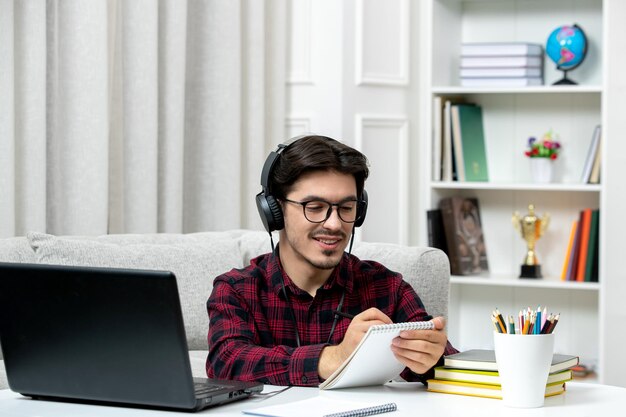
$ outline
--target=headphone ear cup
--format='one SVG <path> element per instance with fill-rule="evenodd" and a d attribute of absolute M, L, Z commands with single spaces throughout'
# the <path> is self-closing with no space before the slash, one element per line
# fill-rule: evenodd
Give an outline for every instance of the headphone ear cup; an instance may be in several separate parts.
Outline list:
<path fill-rule="evenodd" d="M 363 190 L 361 195 L 361 199 L 363 202 L 358 213 L 357 214 L 357 219 L 355 222 L 354 226 L 357 227 L 361 227 L 364 222 L 366 215 L 368 203 L 368 196 L 367 191 Z"/>
<path fill-rule="evenodd" d="M 278 202 L 272 195 L 266 197 L 267 203 L 272 215 L 272 230 L 280 230 L 284 228 L 284 219 L 281 206 Z"/>
<path fill-rule="evenodd" d="M 273 196 L 269 195 L 267 197 L 263 191 L 256 196 L 256 205 L 263 224 L 266 230 L 271 233 L 272 231 L 284 229 L 284 221 L 281 207 Z"/>

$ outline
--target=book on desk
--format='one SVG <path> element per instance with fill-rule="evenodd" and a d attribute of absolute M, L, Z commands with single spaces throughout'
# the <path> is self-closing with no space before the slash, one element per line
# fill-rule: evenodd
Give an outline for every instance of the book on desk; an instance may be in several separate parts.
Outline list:
<path fill-rule="evenodd" d="M 447 368 L 455 368 L 473 370 L 497 371 L 497 367 L 494 350 L 474 349 L 446 356 L 444 359 L 444 366 Z M 556 373 L 571 368 L 579 363 L 579 356 L 554 353 L 549 373 Z"/>
<path fill-rule="evenodd" d="M 427 381 L 428 391 L 435 392 L 475 396 L 502 399 L 500 380 L 495 359 L 495 352 L 491 350 L 473 349 L 444 357 L 444 366 L 436 367 L 433 379 Z M 546 396 L 551 396 L 563 393 L 566 387 L 566 382 L 572 380 L 573 374 L 571 368 L 578 364 L 579 360 L 578 356 L 559 354 L 553 354 L 552 362 L 546 384 Z"/>
<path fill-rule="evenodd" d="M 427 391 L 433 392 L 453 394 L 473 396 L 498 399 L 502 398 L 501 385 L 494 385 L 474 383 L 446 380 L 431 379 L 427 381 L 428 385 Z M 555 382 L 557 383 L 547 384 L 545 394 L 546 397 L 557 395 L 566 391 L 565 382 Z"/>
<path fill-rule="evenodd" d="M 253 409 L 244 410 L 242 414 L 264 417 L 291 417 L 295 416 L 302 417 L 357 417 L 368 416 L 396 411 L 397 407 L 395 403 L 391 402 L 387 403 L 375 403 L 346 400 L 322 396 L 318 396 L 303 400 L 290 402 Z"/>
<path fill-rule="evenodd" d="M 475 383 L 491 385 L 500 385 L 500 379 L 498 371 L 471 370 L 452 368 L 447 368 L 443 366 L 435 367 L 434 379 L 441 380 L 448 380 L 469 383 Z M 564 370 L 554 373 L 548 374 L 547 384 L 550 384 L 560 382 L 564 383 L 573 379 L 573 373 L 571 369 Z"/>

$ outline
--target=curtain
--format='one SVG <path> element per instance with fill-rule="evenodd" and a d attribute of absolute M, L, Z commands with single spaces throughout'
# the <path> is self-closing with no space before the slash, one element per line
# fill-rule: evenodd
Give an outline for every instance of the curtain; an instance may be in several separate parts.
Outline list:
<path fill-rule="evenodd" d="M 287 4 L 285 0 L 0 0 L 0 201 L 0 237 L 18 236 L 32 230 L 65 235 L 88 235 L 114 233 L 188 232 L 261 227 L 253 197 L 260 189 L 259 174 L 268 151 L 284 139 Z"/>

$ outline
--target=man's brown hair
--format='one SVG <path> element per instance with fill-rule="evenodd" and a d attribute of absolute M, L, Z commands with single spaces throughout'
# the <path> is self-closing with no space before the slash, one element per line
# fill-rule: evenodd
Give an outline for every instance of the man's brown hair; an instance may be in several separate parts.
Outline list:
<path fill-rule="evenodd" d="M 295 140 L 282 152 L 272 171 L 272 175 L 269 179 L 269 192 L 278 200 L 285 198 L 291 186 L 305 173 L 317 171 L 333 171 L 354 176 L 357 190 L 357 198 L 361 198 L 364 187 L 364 183 L 369 174 L 367 158 L 359 151 L 334 139 L 324 136 L 313 135 L 301 137 Z"/>

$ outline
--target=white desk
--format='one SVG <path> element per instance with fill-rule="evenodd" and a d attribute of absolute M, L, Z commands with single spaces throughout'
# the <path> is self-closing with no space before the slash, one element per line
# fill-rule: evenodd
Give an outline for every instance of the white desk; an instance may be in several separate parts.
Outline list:
<path fill-rule="evenodd" d="M 568 382 L 566 393 L 553 397 L 547 398 L 543 408 L 529 409 L 517 409 L 504 407 L 500 400 L 427 392 L 422 384 L 400 383 L 379 387 L 362 388 L 330 391 L 320 391 L 316 388 L 292 388 L 278 395 L 268 398 L 249 399 L 219 407 L 208 409 L 196 414 L 128 408 L 43 401 L 26 398 L 7 390 L 0 390 L 0 417 L 137 417 L 158 416 L 169 417 L 199 415 L 224 416 L 244 416 L 240 411 L 278 403 L 298 400 L 321 395 L 366 402 L 395 402 L 398 406 L 397 412 L 380 415 L 392 417 L 411 416 L 461 416 L 466 417 L 477 416 L 537 416 L 564 417 L 620 415 L 626 407 L 626 388 L 595 384 L 572 382 Z"/>

